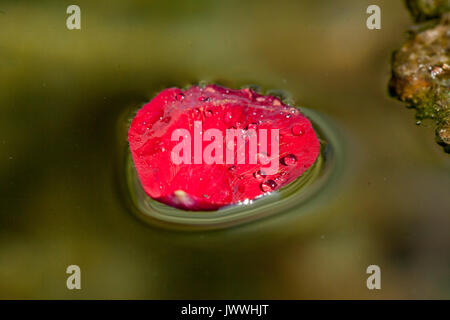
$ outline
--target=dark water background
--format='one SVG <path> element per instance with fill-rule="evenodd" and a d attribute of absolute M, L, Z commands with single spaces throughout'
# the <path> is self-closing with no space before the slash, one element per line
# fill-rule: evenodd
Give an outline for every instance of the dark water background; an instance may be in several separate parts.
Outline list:
<path fill-rule="evenodd" d="M 76 1 L 81 8 L 82 26 L 81 31 L 68 31 L 65 25 L 67 1 L 4 1 L 0 1 L 0 298 L 428 298 L 450 298 L 450 159 L 433 140 L 433 129 L 428 123 L 416 127 L 412 111 L 386 95 L 391 51 L 401 44 L 411 20 L 401 1 L 374 1 L 381 6 L 382 30 L 370 31 L 365 26 L 367 6 L 375 2 L 357 0 L 321 1 Z M 290 93 L 298 105 L 317 110 L 335 122 L 345 153 L 345 164 L 336 187 L 326 189 L 313 201 L 288 213 L 220 231 L 182 232 L 151 226 L 134 217 L 124 194 L 120 179 L 126 138 L 123 134 L 124 116 L 167 86 L 183 86 L 205 80 L 234 87 L 255 83 L 266 89 L 278 89 Z M 82 291 L 67 291 L 65 269 L 70 264 L 80 265 L 82 272 Z M 366 267 L 372 264 L 380 265 L 382 272 L 382 290 L 374 292 L 366 289 Z"/>

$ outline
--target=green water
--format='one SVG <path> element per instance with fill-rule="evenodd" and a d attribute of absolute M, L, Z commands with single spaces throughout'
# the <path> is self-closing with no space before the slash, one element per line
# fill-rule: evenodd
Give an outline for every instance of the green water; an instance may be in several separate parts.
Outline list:
<path fill-rule="evenodd" d="M 411 20 L 401 1 L 377 1 L 382 11 L 382 29 L 370 31 L 365 27 L 366 7 L 374 1 L 256 1 L 81 1 L 82 30 L 69 32 L 65 25 L 67 3 L 59 1 L 1 1 L 0 11 L 0 298 L 160 298 L 450 298 L 450 159 L 434 141 L 433 128 L 426 123 L 416 127 L 412 111 L 387 96 L 391 51 L 400 46 Z M 124 178 L 127 152 L 124 128 L 128 115 L 159 91 L 170 86 L 185 86 L 202 80 L 236 88 L 253 83 L 265 90 L 275 89 L 290 93 L 295 103 L 325 117 L 335 140 L 337 165 L 329 164 L 329 173 L 308 196 L 285 211 L 275 206 L 284 199 L 275 199 L 263 217 L 224 229 L 188 231 L 144 221 L 137 211 Z M 69 291 L 66 287 L 66 266 L 79 264 L 82 274 L 82 291 Z M 366 267 L 374 263 L 382 267 L 382 290 L 368 291 Z"/>

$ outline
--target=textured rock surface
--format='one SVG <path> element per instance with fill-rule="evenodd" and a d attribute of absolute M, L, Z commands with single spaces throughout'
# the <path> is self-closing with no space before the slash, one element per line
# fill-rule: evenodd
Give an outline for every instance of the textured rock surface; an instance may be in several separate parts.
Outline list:
<path fill-rule="evenodd" d="M 437 18 L 441 17 L 446 12 L 450 11 L 450 0 L 406 0 L 406 4 L 417 23 L 418 22 L 425 21 L 430 19 Z"/>
<path fill-rule="evenodd" d="M 419 25 L 414 27 L 409 38 L 398 51 L 394 52 L 392 66 L 392 77 L 389 85 L 391 94 L 406 102 L 417 110 L 416 115 L 419 124 L 422 119 L 433 119 L 436 123 L 436 138 L 438 143 L 443 146 L 446 152 L 450 152 L 450 95 L 449 91 L 450 79 L 450 61 L 449 56 L 450 44 L 449 40 L 450 34 L 450 28 L 449 24 L 450 14 L 446 13 L 438 19 L 431 21 L 431 25 Z M 427 17 L 432 17 L 444 10 L 448 10 L 448 1 L 408 1 L 408 4 L 417 20 L 421 21 Z M 419 4 L 428 3 L 430 10 L 424 12 L 420 10 Z"/>

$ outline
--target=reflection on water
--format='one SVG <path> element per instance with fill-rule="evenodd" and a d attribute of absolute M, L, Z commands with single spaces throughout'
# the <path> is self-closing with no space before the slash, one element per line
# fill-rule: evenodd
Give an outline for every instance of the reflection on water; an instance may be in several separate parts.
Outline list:
<path fill-rule="evenodd" d="M 434 129 L 415 126 L 412 111 L 387 96 L 386 87 L 390 74 L 390 52 L 399 46 L 411 20 L 401 1 L 377 0 L 382 10 L 382 30 L 367 30 L 365 24 L 367 2 L 358 0 L 324 1 L 236 1 L 159 1 L 79 0 L 83 29 L 69 32 L 65 27 L 66 5 L 58 1 L 25 1 L 3 0 L 0 4 L 0 159 L 0 298 L 7 298 L 330 298 L 450 298 L 450 198 L 450 159 L 433 141 Z M 300 193 L 308 202 L 292 196 L 278 201 L 298 201 L 298 207 L 230 228 L 185 232 L 144 223 L 133 214 L 134 207 L 123 180 L 127 142 L 122 126 L 131 113 L 162 89 L 173 86 L 180 87 L 201 80 L 237 88 L 249 83 L 258 83 L 264 89 L 279 88 L 292 94 L 293 105 L 304 105 L 331 119 L 343 143 L 342 168 L 330 166 L 339 176 L 326 177 L 326 170 Z M 82 291 L 73 292 L 66 289 L 66 266 L 79 264 L 82 274 Z M 380 265 L 382 274 L 382 290 L 375 292 L 366 289 L 366 267 L 372 264 Z M 342 149 L 333 142 L 334 152 Z"/>
<path fill-rule="evenodd" d="M 302 112 L 309 117 L 320 140 L 321 144 L 320 153 L 315 163 L 300 177 L 293 182 L 279 190 L 254 201 L 247 202 L 223 208 L 215 212 L 188 212 L 171 207 L 154 200 L 147 196 L 141 185 L 128 148 L 125 148 L 126 157 L 125 164 L 118 170 L 125 170 L 123 182 L 127 186 L 123 189 L 129 194 L 131 207 L 129 211 L 134 211 L 140 218 L 151 223 L 163 222 L 172 227 L 185 227 L 185 229 L 214 229 L 235 226 L 235 225 L 271 215 L 294 211 L 295 214 L 301 214 L 304 205 L 319 192 L 333 193 L 329 190 L 339 178 L 343 165 L 343 157 L 342 142 L 338 139 L 339 134 L 325 118 L 316 111 L 303 108 Z M 126 130 L 119 132 L 119 137 L 126 136 Z M 128 128 L 127 124 L 118 127 Z"/>

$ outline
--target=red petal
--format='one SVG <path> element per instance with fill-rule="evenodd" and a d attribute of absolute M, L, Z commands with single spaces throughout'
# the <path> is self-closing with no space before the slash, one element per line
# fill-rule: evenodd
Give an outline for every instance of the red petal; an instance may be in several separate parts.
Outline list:
<path fill-rule="evenodd" d="M 309 120 L 296 109 L 283 104 L 278 98 L 260 95 L 249 89 L 235 90 L 211 85 L 203 88 L 194 86 L 185 91 L 175 88 L 165 89 L 151 101 L 140 109 L 132 122 L 129 132 L 129 145 L 138 175 L 145 192 L 152 198 L 178 208 L 194 210 L 213 210 L 248 199 L 251 200 L 267 192 L 274 191 L 296 179 L 314 163 L 319 153 L 320 144 Z M 252 164 L 249 160 L 248 140 L 245 149 L 246 160 L 244 164 L 226 163 L 226 130 L 232 128 L 243 129 L 242 133 L 250 134 L 254 129 L 261 138 L 259 129 L 266 129 L 268 141 L 267 148 L 270 157 L 271 143 L 271 129 L 279 129 L 279 156 L 274 160 L 280 165 L 276 173 L 264 176 L 264 170 L 267 166 L 260 163 Z M 203 134 L 209 129 L 218 129 L 222 134 L 223 156 L 224 164 L 206 164 L 203 158 L 201 164 L 194 164 L 194 120 L 201 124 Z M 171 140 L 172 134 L 175 129 L 186 129 L 189 133 L 192 141 L 191 154 L 191 163 L 175 164 L 171 158 L 172 149 L 180 142 Z M 211 142 L 204 140 L 201 144 L 201 154 Z"/>

